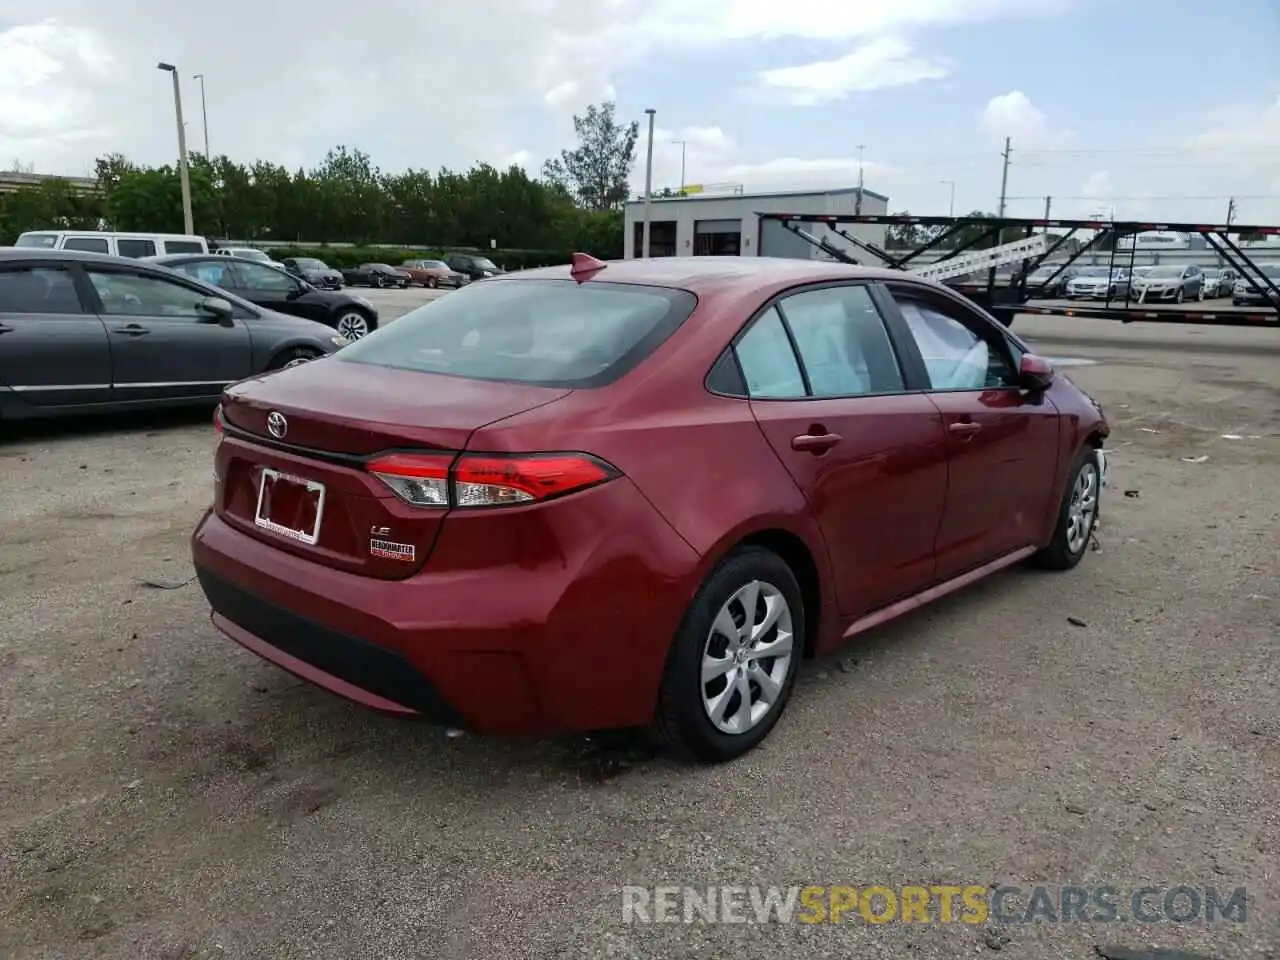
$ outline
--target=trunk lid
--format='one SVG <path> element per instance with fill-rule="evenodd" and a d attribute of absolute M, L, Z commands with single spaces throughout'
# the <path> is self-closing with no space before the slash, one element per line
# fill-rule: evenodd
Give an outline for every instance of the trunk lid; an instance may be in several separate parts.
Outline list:
<path fill-rule="evenodd" d="M 398 498 L 389 486 L 364 468 L 370 455 L 392 450 L 441 451 L 443 463 L 464 448 L 475 429 L 567 396 L 571 390 L 473 380 L 328 359 L 313 362 L 237 383 L 225 391 L 220 413 L 226 429 L 218 448 L 216 510 L 225 521 L 262 541 L 329 566 L 383 579 L 407 578 L 425 564 L 448 508 L 415 507 Z"/>

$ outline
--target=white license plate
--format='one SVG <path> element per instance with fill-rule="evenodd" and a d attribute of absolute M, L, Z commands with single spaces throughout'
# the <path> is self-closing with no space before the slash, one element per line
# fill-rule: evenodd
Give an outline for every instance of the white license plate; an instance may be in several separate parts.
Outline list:
<path fill-rule="evenodd" d="M 317 544 L 324 509 L 325 487 L 321 483 L 263 467 L 261 471 L 259 491 L 254 521 L 257 526 L 278 535 L 309 545 Z"/>

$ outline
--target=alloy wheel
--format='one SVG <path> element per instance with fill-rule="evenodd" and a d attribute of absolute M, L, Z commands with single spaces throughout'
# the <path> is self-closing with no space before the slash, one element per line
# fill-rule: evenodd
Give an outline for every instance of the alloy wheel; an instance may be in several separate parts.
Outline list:
<path fill-rule="evenodd" d="M 740 735 L 756 727 L 772 712 L 784 692 L 793 661 L 794 634 L 792 612 L 784 594 L 773 584 L 753 579 L 737 590 L 722 606 L 714 619 L 704 645 L 700 679 L 703 707 L 712 724 L 723 734 Z"/>
<path fill-rule="evenodd" d="M 1080 553 L 1085 547 L 1093 528 L 1098 504 L 1098 472 L 1095 464 L 1091 461 L 1084 464 L 1078 474 L 1073 488 L 1068 508 L 1068 519 L 1066 535 L 1067 546 L 1072 554 Z"/>
<path fill-rule="evenodd" d="M 337 320 L 336 329 L 339 334 L 351 342 L 369 334 L 369 324 L 367 318 L 362 314 L 355 312 L 344 314 Z"/>

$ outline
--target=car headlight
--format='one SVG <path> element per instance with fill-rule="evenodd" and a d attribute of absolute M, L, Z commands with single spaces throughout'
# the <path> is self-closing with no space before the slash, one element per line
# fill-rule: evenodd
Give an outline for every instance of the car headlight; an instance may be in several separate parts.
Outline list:
<path fill-rule="evenodd" d="M 350 343 L 350 341 L 341 335 L 334 335 L 329 338 L 330 343 L 336 348 L 340 348 L 344 347 Z"/>

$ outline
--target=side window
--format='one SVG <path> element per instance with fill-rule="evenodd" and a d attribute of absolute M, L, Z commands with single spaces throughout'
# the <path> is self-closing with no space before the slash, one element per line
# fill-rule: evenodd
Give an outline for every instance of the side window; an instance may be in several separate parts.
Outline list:
<path fill-rule="evenodd" d="M 782 300 L 778 306 L 791 330 L 814 397 L 850 397 L 903 391 L 904 382 L 887 330 L 866 287 L 858 285 L 826 288 L 794 294 Z"/>
<path fill-rule="evenodd" d="M 807 397 L 807 391 L 795 355 L 778 311 L 773 307 L 759 317 L 736 345 L 736 351 L 749 395 L 757 399 L 790 399 Z"/>
<path fill-rule="evenodd" d="M 268 292 L 291 292 L 299 288 L 296 280 L 283 272 L 272 268 L 246 261 L 237 261 L 229 265 L 236 279 L 236 286 L 241 289 Z"/>
<path fill-rule="evenodd" d="M 98 237 L 67 237 L 63 244 L 63 249 L 106 254 L 110 252 L 107 238 Z"/>
<path fill-rule="evenodd" d="M 19 268 L 0 270 L 0 313 L 11 314 L 79 314 L 83 312 L 81 303 L 71 276 L 66 270 L 55 268 Z"/>
<path fill-rule="evenodd" d="M 165 252 L 169 254 L 190 253 L 205 253 L 206 251 L 199 242 L 193 241 L 171 240 L 162 241 L 165 248 Z"/>
<path fill-rule="evenodd" d="M 898 293 L 895 297 L 924 362 L 934 390 L 978 390 L 1019 385 L 1017 375 L 1005 351 L 991 332 L 991 341 L 945 309 Z"/>
<path fill-rule="evenodd" d="M 154 242 L 148 239 L 126 238 L 117 238 L 117 250 L 119 255 L 123 257 L 136 258 L 148 257 L 156 254 L 156 247 Z"/>
<path fill-rule="evenodd" d="M 223 288 L 233 285 L 229 263 L 223 261 L 197 260 L 176 265 L 171 268 L 204 282 Z"/>
<path fill-rule="evenodd" d="M 89 269 L 89 277 L 102 302 L 102 313 L 108 315 L 131 315 L 188 319 L 206 319 L 208 314 L 199 310 L 199 304 L 207 297 L 203 293 L 175 282 L 150 275 L 100 271 Z"/>

